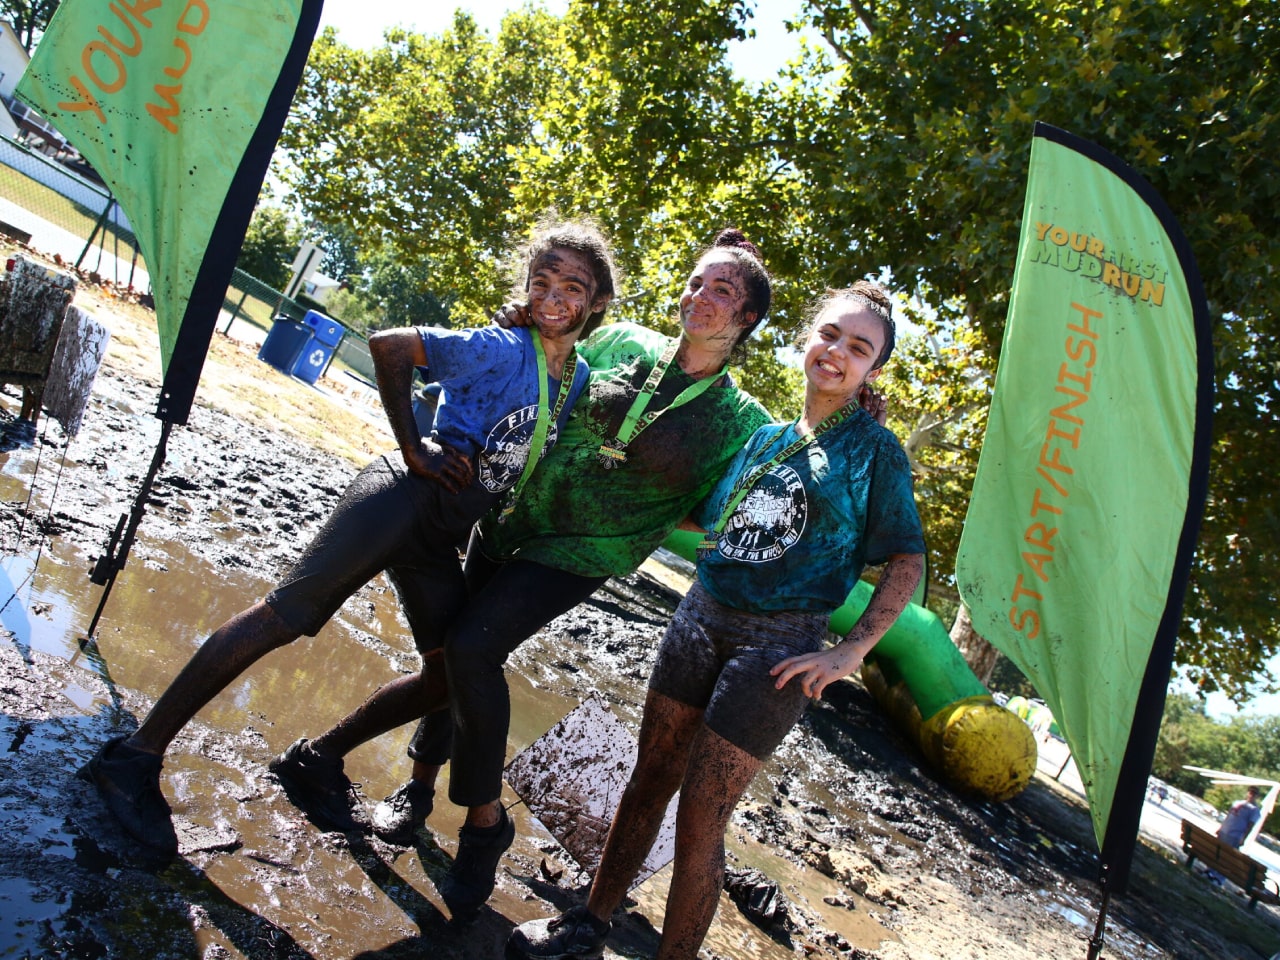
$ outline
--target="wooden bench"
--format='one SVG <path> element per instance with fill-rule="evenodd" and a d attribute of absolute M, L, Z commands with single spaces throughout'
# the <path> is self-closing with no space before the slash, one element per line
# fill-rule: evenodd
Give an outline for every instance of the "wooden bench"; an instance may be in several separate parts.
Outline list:
<path fill-rule="evenodd" d="M 1280 904 L 1280 897 L 1266 887 L 1267 867 L 1239 850 L 1225 844 L 1215 836 L 1183 818 L 1182 823 L 1182 849 L 1189 856 L 1186 865 L 1189 869 L 1197 858 L 1207 867 L 1221 875 L 1244 890 L 1249 899 L 1249 908 L 1254 909 L 1259 900 L 1269 904 Z"/>

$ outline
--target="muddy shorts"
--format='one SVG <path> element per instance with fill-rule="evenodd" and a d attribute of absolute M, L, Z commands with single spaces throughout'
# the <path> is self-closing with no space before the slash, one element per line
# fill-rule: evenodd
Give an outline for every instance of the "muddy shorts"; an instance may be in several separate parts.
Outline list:
<path fill-rule="evenodd" d="M 705 710 L 704 721 L 714 732 L 761 761 L 767 759 L 804 712 L 809 699 L 794 680 L 778 691 L 769 670 L 785 658 L 823 650 L 828 630 L 829 614 L 806 611 L 751 613 L 722 605 L 695 582 L 676 610 L 660 646 L 648 688 L 687 705 Z"/>
<path fill-rule="evenodd" d="M 417 648 L 424 653 L 442 646 L 445 626 L 467 602 L 458 551 L 476 518 L 492 506 L 497 497 L 475 486 L 452 495 L 435 482 L 406 471 L 396 453 L 378 458 L 363 469 L 344 493 L 318 534 L 265 601 L 284 621 L 304 635 L 314 636 L 352 594 L 385 570 L 409 622 Z"/>

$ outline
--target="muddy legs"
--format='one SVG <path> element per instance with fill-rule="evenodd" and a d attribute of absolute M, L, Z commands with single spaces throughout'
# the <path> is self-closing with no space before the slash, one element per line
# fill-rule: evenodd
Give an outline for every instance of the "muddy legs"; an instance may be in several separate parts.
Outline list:
<path fill-rule="evenodd" d="M 313 748 L 324 754 L 341 757 L 360 745 L 385 733 L 447 707 L 449 703 L 448 690 L 440 657 L 437 652 L 424 658 L 424 668 L 415 674 L 398 678 L 382 686 L 357 708 L 311 742 Z M 415 780 L 419 770 L 415 762 Z"/>
<path fill-rule="evenodd" d="M 761 765 L 760 761 L 703 726 L 694 745 L 683 784 L 677 822 L 675 867 L 667 901 L 657 960 L 695 960 L 717 908 L 724 877 L 724 833 L 733 809 Z"/>
<path fill-rule="evenodd" d="M 624 899 L 632 880 L 639 871 L 655 840 L 669 802 L 683 779 L 691 747 L 701 723 L 702 711 L 651 691 L 647 695 L 642 722 L 637 761 L 614 818 L 588 900 L 588 909 L 598 920 L 607 920 Z"/>
<path fill-rule="evenodd" d="M 637 763 L 617 811 L 588 900 L 588 909 L 598 920 L 606 920 L 621 903 L 657 836 L 668 802 L 678 787 L 681 793 L 677 822 L 675 866 L 663 925 L 658 960 L 694 960 L 718 905 L 724 870 L 724 831 L 734 808 L 762 762 L 702 725 L 703 712 L 651 691 L 646 702 Z"/>
<path fill-rule="evenodd" d="M 127 741 L 128 745 L 146 753 L 163 754 L 174 737 L 198 712 L 246 669 L 267 653 L 296 639 L 300 635 L 263 602 L 259 602 L 230 618 L 206 640 L 162 694 L 140 727 Z"/>

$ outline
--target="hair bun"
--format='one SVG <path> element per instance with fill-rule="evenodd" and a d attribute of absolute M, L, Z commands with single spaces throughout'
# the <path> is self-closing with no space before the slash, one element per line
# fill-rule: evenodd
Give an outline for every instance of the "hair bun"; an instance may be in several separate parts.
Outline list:
<path fill-rule="evenodd" d="M 758 248 L 737 228 L 727 228 L 718 233 L 712 247 L 732 247 L 740 249 L 750 254 L 763 263 L 763 258 Z"/>

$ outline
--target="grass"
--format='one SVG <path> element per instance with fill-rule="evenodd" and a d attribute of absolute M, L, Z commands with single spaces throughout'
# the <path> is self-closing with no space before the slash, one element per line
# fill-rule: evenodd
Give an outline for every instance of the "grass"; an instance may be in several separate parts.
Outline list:
<path fill-rule="evenodd" d="M 88 238 L 98 221 L 99 214 L 71 200 L 20 172 L 0 164 L 0 195 L 11 199 L 52 223 L 78 236 Z M 122 247 L 133 248 L 134 238 L 132 233 L 108 221 L 105 225 L 105 231 Z M 103 238 L 97 238 L 104 243 L 111 242 Z"/>
<path fill-rule="evenodd" d="M 232 286 L 227 292 L 223 306 L 226 311 L 235 315 L 240 319 L 251 323 L 265 331 L 270 329 L 275 315 L 275 305 L 236 287 Z"/>

